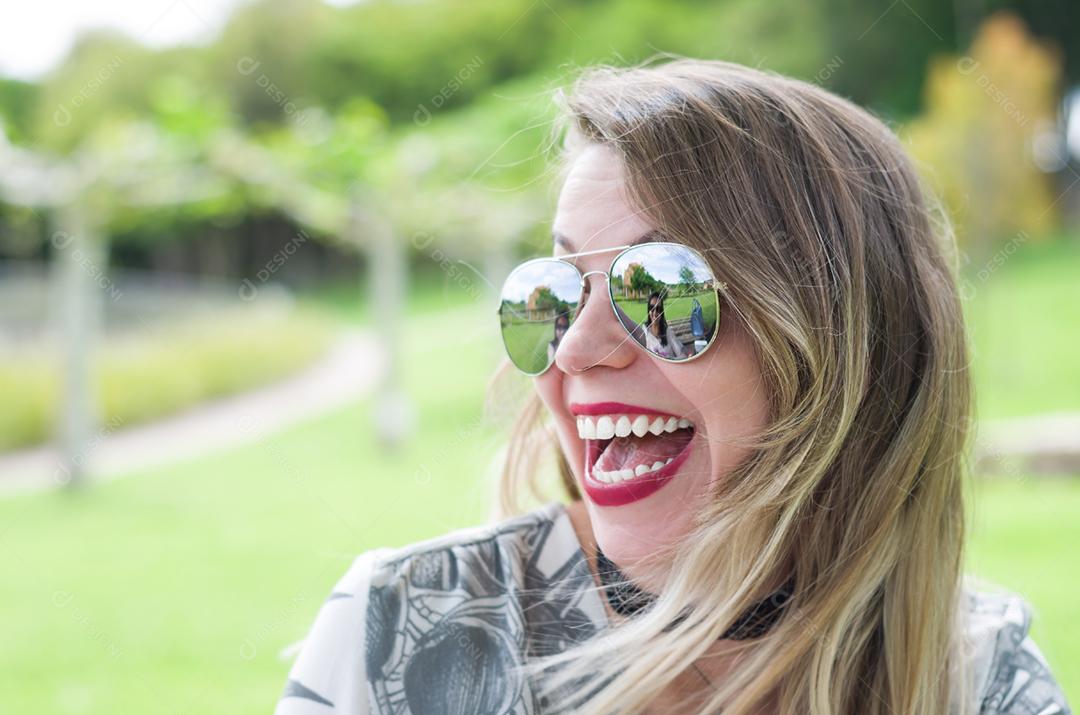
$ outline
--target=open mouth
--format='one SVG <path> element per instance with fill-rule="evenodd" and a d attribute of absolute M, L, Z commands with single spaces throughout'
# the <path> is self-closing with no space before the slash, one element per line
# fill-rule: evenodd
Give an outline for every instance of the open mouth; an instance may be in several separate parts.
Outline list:
<path fill-rule="evenodd" d="M 688 455 L 695 431 L 695 425 L 687 419 L 667 415 L 613 414 L 606 415 L 578 416 L 577 421 L 579 437 L 585 441 L 586 488 L 598 503 L 625 503 L 651 494 L 671 478 Z"/>

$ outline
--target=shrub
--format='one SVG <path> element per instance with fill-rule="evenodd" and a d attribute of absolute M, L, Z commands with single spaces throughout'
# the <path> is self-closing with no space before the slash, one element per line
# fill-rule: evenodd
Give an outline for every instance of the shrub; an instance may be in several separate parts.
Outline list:
<path fill-rule="evenodd" d="M 303 367 L 325 352 L 333 335 L 328 319 L 310 310 L 274 311 L 247 307 L 194 316 L 164 328 L 140 330 L 108 338 L 95 357 L 94 366 L 101 424 L 130 425 L 169 414 L 214 398 L 233 394 L 276 380 Z M 0 444 L 0 451 L 42 442 L 55 435 L 62 396 L 60 362 L 54 345 L 0 352 Z"/>

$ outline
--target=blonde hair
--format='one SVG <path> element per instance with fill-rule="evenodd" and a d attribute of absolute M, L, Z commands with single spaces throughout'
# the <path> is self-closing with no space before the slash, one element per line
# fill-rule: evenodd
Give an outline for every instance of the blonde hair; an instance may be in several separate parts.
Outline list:
<path fill-rule="evenodd" d="M 747 460 L 721 481 L 685 540 L 672 547 L 671 573 L 653 608 L 576 646 L 522 666 L 577 713 L 638 712 L 705 653 L 747 608 L 792 575 L 796 587 L 780 621 L 762 638 L 732 643 L 737 663 L 696 712 L 746 713 L 770 703 L 782 713 L 939 714 L 966 703 L 958 644 L 964 522 L 963 491 L 972 389 L 950 231 L 898 140 L 884 124 L 863 109 L 812 84 L 727 62 L 668 57 L 662 65 L 588 67 L 556 100 L 563 111 L 552 136 L 562 136 L 564 170 L 580 147 L 599 142 L 613 148 L 625 165 L 628 195 L 666 233 L 702 252 L 726 288 L 724 320 L 738 320 L 754 342 L 769 401 L 769 420 Z M 573 501 L 582 497 L 536 395 L 531 396 L 512 430 L 499 485 L 499 514 L 518 513 L 523 487 L 535 495 L 538 464 L 554 449 L 564 489 Z M 665 630 L 687 608 L 690 616 Z M 595 677 L 593 690 L 579 686 Z"/>

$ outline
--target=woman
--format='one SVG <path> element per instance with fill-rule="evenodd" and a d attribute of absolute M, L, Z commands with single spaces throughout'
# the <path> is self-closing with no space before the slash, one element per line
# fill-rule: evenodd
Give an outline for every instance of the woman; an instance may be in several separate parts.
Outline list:
<path fill-rule="evenodd" d="M 979 590 L 962 578 L 964 529 L 962 493 L 972 385 L 947 231 L 927 204 L 908 157 L 884 124 L 852 104 L 810 84 L 724 62 L 679 60 L 656 66 L 587 70 L 565 100 L 564 178 L 554 219 L 555 258 L 523 264 L 513 275 L 532 279 L 519 296 L 503 288 L 506 305 L 542 285 L 580 292 L 576 314 L 511 433 L 501 483 L 502 521 L 399 548 L 374 549 L 359 556 L 324 605 L 292 670 L 278 713 L 672 713 L 1064 713 L 1069 707 L 1028 632 L 1031 611 L 1019 597 Z M 694 285 L 714 286 L 718 321 L 704 349 L 682 362 L 649 351 L 614 316 L 610 281 L 630 266 L 623 258 L 649 263 L 650 275 L 680 268 Z M 553 446 L 567 498 L 521 514 L 522 493 Z M 532 357 L 508 340 L 509 373 Z"/>
<path fill-rule="evenodd" d="M 569 316 L 565 313 L 559 313 L 556 317 L 554 323 L 554 337 L 547 345 L 548 357 L 549 363 L 553 358 L 559 344 L 569 327 Z"/>
<path fill-rule="evenodd" d="M 663 300 L 659 292 L 653 291 L 647 298 L 647 317 L 641 324 L 645 334 L 646 342 L 646 348 L 651 352 L 660 356 L 670 358 L 686 358 L 686 350 L 672 328 L 668 325 L 665 315 Z"/>

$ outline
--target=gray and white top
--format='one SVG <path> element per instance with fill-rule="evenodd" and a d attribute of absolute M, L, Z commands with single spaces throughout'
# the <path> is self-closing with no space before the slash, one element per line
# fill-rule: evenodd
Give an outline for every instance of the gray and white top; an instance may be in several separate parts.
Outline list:
<path fill-rule="evenodd" d="M 493 524 L 456 530 L 445 535 L 403 547 L 373 549 L 359 555 L 323 604 L 292 667 L 274 715 L 426 715 L 432 713 L 469 715 L 544 713 L 548 704 L 537 697 L 530 682 L 511 673 L 508 665 L 561 650 L 611 626 L 564 504 L 552 502 L 534 511 Z M 1019 596 L 970 590 L 966 592 L 971 665 L 978 689 L 980 715 L 1067 715 L 1071 712 L 1041 653 L 1029 636 L 1031 609 Z"/>

